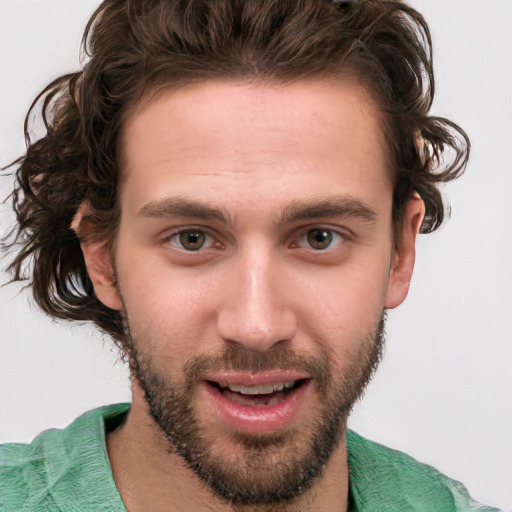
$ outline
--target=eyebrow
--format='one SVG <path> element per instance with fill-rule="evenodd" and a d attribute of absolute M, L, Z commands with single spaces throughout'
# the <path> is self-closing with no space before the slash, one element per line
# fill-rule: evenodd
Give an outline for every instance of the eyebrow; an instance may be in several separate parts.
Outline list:
<path fill-rule="evenodd" d="M 281 219 L 282 224 L 296 221 L 332 217 L 355 217 L 369 223 L 375 223 L 378 214 L 369 206 L 362 201 L 346 195 L 336 195 L 325 197 L 294 201 L 285 207 Z M 143 217 L 156 218 L 186 217 L 201 220 L 217 220 L 226 224 L 233 224 L 229 214 L 222 209 L 211 206 L 207 203 L 182 197 L 173 197 L 149 202 L 139 210 L 139 215 Z"/>
<path fill-rule="evenodd" d="M 374 223 L 378 218 L 377 212 L 361 200 L 345 195 L 336 195 L 316 199 L 301 201 L 294 201 L 286 208 L 281 219 L 282 223 L 320 218 L 333 217 L 355 217 L 369 223 Z"/>
<path fill-rule="evenodd" d="M 148 203 L 139 210 L 139 216 L 153 218 L 160 218 L 183 217 L 192 218 L 200 220 L 210 220 L 214 219 L 226 224 L 229 223 L 229 215 L 220 209 L 212 207 L 206 203 L 180 197 L 173 197 L 160 200 L 155 200 Z"/>

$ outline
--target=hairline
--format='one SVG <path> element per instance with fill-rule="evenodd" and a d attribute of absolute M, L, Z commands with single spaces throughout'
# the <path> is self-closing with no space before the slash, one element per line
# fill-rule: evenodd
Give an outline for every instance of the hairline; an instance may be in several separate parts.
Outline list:
<path fill-rule="evenodd" d="M 372 91 L 370 86 L 347 67 L 334 72 L 325 70 L 316 73 L 300 74 L 293 76 L 275 77 L 256 73 L 246 76 L 238 74 L 231 75 L 221 74 L 208 77 L 177 81 L 176 83 L 148 83 L 136 99 L 125 106 L 120 118 L 120 125 L 117 137 L 117 156 L 118 180 L 116 194 L 116 221 L 112 231 L 107 236 L 107 242 L 109 247 L 111 261 L 114 261 L 115 248 L 122 212 L 120 198 L 126 178 L 125 168 L 127 159 L 124 132 L 125 127 L 129 119 L 137 115 L 149 105 L 163 95 L 187 89 L 199 87 L 213 83 L 239 85 L 246 85 L 258 87 L 284 87 L 296 83 L 317 83 L 322 82 L 355 84 L 362 93 L 363 101 L 363 107 L 376 117 L 381 133 L 380 139 L 384 156 L 386 160 L 386 168 L 391 179 L 393 191 L 396 185 L 397 171 L 394 162 L 394 155 L 387 141 L 389 136 L 386 121 L 387 115 L 379 106 L 376 93 Z M 402 219 L 396 219 L 392 214 L 392 221 L 393 247 L 397 246 L 401 238 Z M 392 197 L 392 211 L 395 207 L 394 197 Z"/>
<path fill-rule="evenodd" d="M 117 137 L 117 153 L 118 181 L 116 195 L 116 201 L 119 197 L 126 177 L 125 167 L 127 158 L 124 131 L 128 120 L 136 116 L 149 105 L 163 95 L 187 89 L 201 87 L 208 84 L 216 83 L 220 84 L 245 85 L 260 87 L 284 87 L 297 83 L 350 83 L 358 87 L 363 94 L 363 106 L 371 115 L 376 116 L 381 133 L 381 148 L 386 161 L 386 167 L 391 178 L 394 189 L 396 181 L 396 165 L 392 151 L 387 143 L 388 138 L 386 121 L 387 115 L 379 106 L 376 93 L 372 92 L 371 87 L 363 82 L 355 73 L 343 69 L 335 73 L 327 71 L 303 75 L 280 77 L 273 77 L 256 74 L 247 76 L 237 75 L 220 75 L 179 82 L 175 84 L 170 83 L 152 84 L 145 86 L 139 96 L 125 106 L 120 118 L 120 125 Z"/>

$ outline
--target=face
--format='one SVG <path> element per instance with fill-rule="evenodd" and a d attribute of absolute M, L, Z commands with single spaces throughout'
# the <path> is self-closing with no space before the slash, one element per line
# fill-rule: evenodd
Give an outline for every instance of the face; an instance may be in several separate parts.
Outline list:
<path fill-rule="evenodd" d="M 311 486 L 338 449 L 348 413 L 376 367 L 382 343 L 382 311 L 401 302 L 407 293 L 418 213 L 417 201 L 406 215 L 403 251 L 394 250 L 391 215 L 393 189 L 377 113 L 361 87 L 350 83 L 319 81 L 278 86 L 213 82 L 159 94 L 133 114 L 124 127 L 124 180 L 120 191 L 121 217 L 114 253 L 116 282 L 94 267 L 94 249 L 83 249 L 99 299 L 109 306 L 124 311 L 130 343 L 129 353 L 133 375 L 144 392 L 154 421 L 166 435 L 171 447 L 220 496 L 239 503 L 269 502 L 293 497 Z"/>

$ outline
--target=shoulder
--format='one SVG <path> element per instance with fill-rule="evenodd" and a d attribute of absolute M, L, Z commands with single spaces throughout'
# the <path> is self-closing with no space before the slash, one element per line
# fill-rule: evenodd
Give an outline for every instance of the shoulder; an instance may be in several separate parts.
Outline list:
<path fill-rule="evenodd" d="M 55 429 L 44 431 L 29 444 L 12 443 L 0 445 L 0 512 L 44 511 L 73 510 L 90 511 L 115 510 L 124 510 L 111 473 L 105 442 L 105 422 L 125 414 L 129 408 L 129 404 L 118 404 L 93 410 L 81 416 L 67 427 L 61 430 Z M 95 493 L 89 492 L 94 488 Z"/>
<path fill-rule="evenodd" d="M 357 510 L 363 510 L 367 512 L 387 510 L 400 511 L 443 512 L 485 511 L 491 511 L 495 509 L 485 507 L 475 502 L 462 484 L 447 477 L 431 466 L 419 462 L 407 454 L 368 440 L 352 431 L 347 432 L 347 444 L 351 496 Z"/>

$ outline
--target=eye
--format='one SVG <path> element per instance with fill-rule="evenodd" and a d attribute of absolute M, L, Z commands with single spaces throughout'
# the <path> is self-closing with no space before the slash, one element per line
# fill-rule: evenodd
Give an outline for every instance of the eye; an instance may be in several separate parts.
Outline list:
<path fill-rule="evenodd" d="M 188 251 L 196 251 L 210 247 L 214 244 L 214 240 L 212 236 L 199 229 L 187 229 L 176 233 L 170 236 L 169 239 L 170 244 L 180 249 Z"/>
<path fill-rule="evenodd" d="M 344 241 L 344 237 L 340 234 L 330 229 L 316 228 L 308 231 L 301 236 L 299 240 L 299 247 L 306 248 L 310 248 L 321 251 L 338 246 Z"/>

